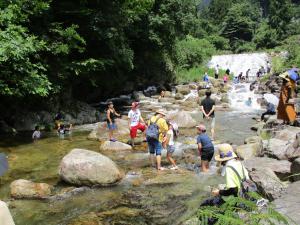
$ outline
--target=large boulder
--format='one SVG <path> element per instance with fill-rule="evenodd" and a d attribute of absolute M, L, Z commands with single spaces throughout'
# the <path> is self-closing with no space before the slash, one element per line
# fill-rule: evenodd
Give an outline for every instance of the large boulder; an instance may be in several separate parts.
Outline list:
<path fill-rule="evenodd" d="M 273 171 L 269 168 L 259 168 L 249 173 L 251 174 L 250 175 L 251 179 L 255 182 L 259 190 L 264 196 L 270 200 L 273 200 L 279 198 L 283 192 L 284 193 L 286 191 L 287 185 L 280 181 L 279 179 Z"/>
<path fill-rule="evenodd" d="M 20 198 L 39 199 L 43 199 L 48 197 L 52 194 L 51 193 L 52 186 L 49 185 L 45 183 L 35 183 L 31 181 L 22 179 L 20 179 L 12 182 L 10 186 L 10 192 L 12 197 L 15 198 Z"/>
<path fill-rule="evenodd" d="M 283 195 L 272 203 L 276 206 L 276 210 L 285 215 L 289 217 L 294 222 L 290 224 L 300 224 L 300 181 L 293 183 L 288 186 L 286 193 L 282 194 Z"/>
<path fill-rule="evenodd" d="M 75 185 L 88 185 L 86 186 L 96 185 L 107 186 L 112 185 L 119 181 L 122 177 L 120 172 L 118 168 L 114 162 L 107 157 L 99 153 L 87 150 L 81 149 L 73 149 L 70 153 L 65 156 L 62 160 L 59 167 L 59 174 L 62 180 Z"/>
<path fill-rule="evenodd" d="M 260 153 L 262 149 L 262 143 L 250 143 L 252 144 L 248 144 L 242 145 L 237 147 L 236 152 L 239 157 L 245 160 L 252 158 L 256 156 L 260 155 Z"/>
<path fill-rule="evenodd" d="M 189 85 L 179 85 L 174 88 L 176 88 L 176 92 L 179 93 L 184 94 L 182 95 L 186 95 L 190 93 L 190 89 Z"/>
<path fill-rule="evenodd" d="M 292 180 L 295 181 L 299 181 L 300 179 L 300 158 L 298 158 L 292 162 L 291 168 L 291 172 L 293 176 L 292 175 Z"/>
<path fill-rule="evenodd" d="M 273 158 L 278 158 L 276 159 L 285 160 L 289 158 L 285 155 L 286 151 L 289 146 L 289 142 L 274 138 L 264 141 L 263 154 L 267 155 Z"/>
<path fill-rule="evenodd" d="M 190 113 L 186 111 L 180 111 L 173 113 L 169 115 L 168 114 L 168 119 L 169 119 L 177 123 L 178 127 L 183 128 L 191 128 L 196 126 L 197 124 L 197 123 L 192 117 Z"/>
<path fill-rule="evenodd" d="M 110 141 L 107 141 L 103 142 L 100 146 L 100 150 L 105 151 L 121 151 L 132 150 L 132 147 L 130 145 L 120 142 L 117 141 L 115 142 Z"/>
<path fill-rule="evenodd" d="M 281 177 L 286 178 L 291 174 L 291 162 L 290 162 L 287 160 L 279 160 L 271 158 L 265 157 L 254 157 L 254 158 L 246 160 L 244 162 L 245 167 L 250 171 L 252 171 L 258 169 L 270 168 L 271 170 Z"/>

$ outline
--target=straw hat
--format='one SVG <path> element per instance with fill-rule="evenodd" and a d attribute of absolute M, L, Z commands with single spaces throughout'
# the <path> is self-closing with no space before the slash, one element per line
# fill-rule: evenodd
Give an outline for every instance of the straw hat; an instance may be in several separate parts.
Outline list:
<path fill-rule="evenodd" d="M 195 127 L 202 131 L 206 131 L 206 129 L 205 125 L 201 124 Z"/>
<path fill-rule="evenodd" d="M 237 156 L 234 152 L 232 146 L 229 144 L 222 144 L 218 146 L 219 152 L 219 154 L 215 156 L 215 160 L 218 161 L 227 161 L 231 159 L 236 158 Z"/>
<path fill-rule="evenodd" d="M 156 111 L 156 114 L 160 114 L 164 116 L 166 116 L 166 112 L 162 109 L 160 109 Z"/>
<path fill-rule="evenodd" d="M 289 81 L 289 74 L 286 72 L 283 73 L 278 76 L 280 77 L 288 81 Z"/>

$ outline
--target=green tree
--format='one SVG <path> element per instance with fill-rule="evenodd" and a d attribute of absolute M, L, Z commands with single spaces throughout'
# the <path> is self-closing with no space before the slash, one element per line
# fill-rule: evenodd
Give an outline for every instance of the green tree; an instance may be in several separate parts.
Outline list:
<path fill-rule="evenodd" d="M 276 30 L 279 39 L 282 39 L 286 37 L 286 31 L 287 27 L 291 20 L 292 16 L 291 5 L 291 1 L 289 0 L 270 0 L 269 5 L 269 18 L 268 16 L 269 21 L 269 25 L 272 29 Z"/>

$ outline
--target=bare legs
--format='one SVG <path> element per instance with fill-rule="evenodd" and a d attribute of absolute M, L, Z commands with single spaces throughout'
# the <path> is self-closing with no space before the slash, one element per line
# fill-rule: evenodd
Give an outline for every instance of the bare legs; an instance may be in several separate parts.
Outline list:
<path fill-rule="evenodd" d="M 172 154 L 171 153 L 167 153 L 167 157 L 168 161 L 172 164 L 173 167 L 176 167 L 176 164 L 173 158 L 172 159 Z"/>
<path fill-rule="evenodd" d="M 201 168 L 203 172 L 208 172 L 209 170 L 209 161 L 207 161 L 201 160 Z"/>

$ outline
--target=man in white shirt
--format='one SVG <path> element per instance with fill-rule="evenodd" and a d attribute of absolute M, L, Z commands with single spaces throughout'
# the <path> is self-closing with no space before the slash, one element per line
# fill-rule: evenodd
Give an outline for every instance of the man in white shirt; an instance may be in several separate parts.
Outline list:
<path fill-rule="evenodd" d="M 217 64 L 215 68 L 215 79 L 218 79 L 219 77 L 219 65 Z"/>
<path fill-rule="evenodd" d="M 134 139 L 135 139 L 137 135 L 137 131 L 140 130 L 145 134 L 146 126 L 143 118 L 142 118 L 140 110 L 138 109 L 139 105 L 139 103 L 137 102 L 133 102 L 132 105 L 132 109 L 129 111 L 128 116 L 129 120 L 128 121 L 128 125 L 130 130 L 131 142 L 132 146 L 134 146 Z"/>

